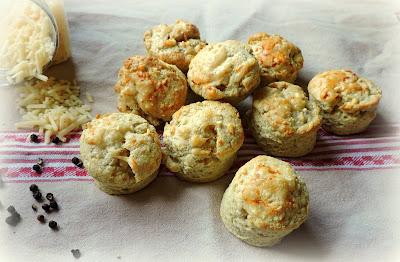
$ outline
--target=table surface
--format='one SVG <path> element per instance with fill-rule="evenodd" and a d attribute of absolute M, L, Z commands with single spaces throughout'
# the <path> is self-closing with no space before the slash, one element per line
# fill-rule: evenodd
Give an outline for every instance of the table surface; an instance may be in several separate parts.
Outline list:
<path fill-rule="evenodd" d="M 376 82 L 383 89 L 383 98 L 379 107 L 377 118 L 366 133 L 348 137 L 337 137 L 321 132 L 316 148 L 309 157 L 289 160 L 307 183 L 310 193 L 310 217 L 305 223 L 273 248 L 256 248 L 241 242 L 226 231 L 219 217 L 219 205 L 224 191 L 233 177 L 233 171 L 217 181 L 200 185 L 183 182 L 164 171 L 148 188 L 129 196 L 109 196 L 98 190 L 85 172 L 74 169 L 68 160 L 79 153 L 79 132 L 72 137 L 70 143 L 59 147 L 41 145 L 36 148 L 23 143 L 27 133 L 15 131 L 13 126 L 20 118 L 14 102 L 18 92 L 12 87 L 0 89 L 0 172 L 4 175 L 0 184 L 0 257 L 12 261 L 74 261 L 70 249 L 79 248 L 83 256 L 78 261 L 132 261 L 136 260 L 179 261 L 249 260 L 254 261 L 348 261 L 394 261 L 399 259 L 400 229 L 399 209 L 400 163 L 400 114 L 398 85 L 400 77 L 400 4 L 396 1 L 205 1 L 105 1 L 65 0 L 71 35 L 72 59 L 49 70 L 49 74 L 63 79 L 76 79 L 84 92 L 88 90 L 94 97 L 94 113 L 116 112 L 116 98 L 113 89 L 122 60 L 132 55 L 145 53 L 142 34 L 149 28 L 160 23 L 171 23 L 179 18 L 191 21 L 199 27 L 202 37 L 211 43 L 231 39 L 246 40 L 250 34 L 263 31 L 282 35 L 301 48 L 305 61 L 297 83 L 303 86 L 318 72 L 338 68 L 348 68 Z M 31 207 L 33 201 L 28 187 L 34 181 L 44 193 L 53 191 L 61 207 L 60 211 L 46 216 L 59 222 L 60 230 L 55 232 L 37 222 Z M 41 154 L 45 157 L 51 174 L 38 177 L 33 176 L 28 166 Z M 12 203 L 21 214 L 22 220 L 15 228 L 3 222 L 7 216 L 6 207 Z M 261 153 L 249 136 L 238 158 L 243 161 Z M 248 99 L 242 106 L 250 104 Z"/>

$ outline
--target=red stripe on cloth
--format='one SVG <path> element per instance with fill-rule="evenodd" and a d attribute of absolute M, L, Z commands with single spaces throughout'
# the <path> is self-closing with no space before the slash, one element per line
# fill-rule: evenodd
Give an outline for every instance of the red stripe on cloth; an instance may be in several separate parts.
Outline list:
<path fill-rule="evenodd" d="M 20 156 L 29 155 L 39 155 L 37 156 L 44 155 L 53 155 L 57 154 L 64 155 L 75 155 L 80 153 L 79 149 L 75 150 L 61 151 L 0 151 L 0 155 L 22 155 Z"/>
<path fill-rule="evenodd" d="M 313 152 L 309 153 L 307 156 L 323 155 L 330 154 L 350 153 L 359 153 L 374 152 L 391 151 L 395 151 L 399 152 L 400 151 L 400 147 L 396 146 L 398 147 L 390 147 L 370 148 L 364 148 L 348 149 L 332 150 Z"/>
<path fill-rule="evenodd" d="M 25 182 L 38 181 L 48 182 L 59 181 L 92 181 L 85 170 L 74 166 L 71 162 L 71 157 L 79 155 L 79 143 L 80 133 L 72 134 L 69 139 L 70 142 L 77 142 L 73 145 L 68 143 L 59 145 L 39 143 L 35 144 L 28 141 L 27 136 L 30 132 L 22 133 L 0 133 L 0 142 L 7 145 L 0 145 L 3 151 L 0 151 L 0 172 L 5 175 L 6 181 L 14 182 L 17 181 Z M 316 148 L 323 149 L 318 152 L 313 152 L 306 156 L 301 158 L 281 158 L 291 163 L 296 169 L 305 171 L 364 170 L 399 168 L 400 164 L 400 146 L 390 144 L 400 142 L 400 137 L 334 137 L 334 139 L 330 139 L 331 136 L 321 130 L 320 135 L 323 139 L 318 140 Z M 255 142 L 253 138 L 247 133 L 245 143 L 238 154 L 238 159 L 228 173 L 234 173 L 242 165 L 252 158 L 258 155 L 265 154 Z M 42 174 L 38 174 L 32 170 L 32 166 L 37 160 L 36 158 L 42 157 L 51 167 L 45 165 Z M 162 167 L 159 176 L 175 176 L 164 167 Z M 367 148 L 357 148 L 357 145 L 371 145 Z M 344 154 L 345 152 L 346 156 L 329 156 L 332 154 Z M 345 148 L 351 144 L 352 148 Z M 382 154 L 376 152 L 387 152 Z M 330 149 L 330 147 L 335 147 L 335 149 Z M 17 165 L 12 168 L 12 164 Z"/>

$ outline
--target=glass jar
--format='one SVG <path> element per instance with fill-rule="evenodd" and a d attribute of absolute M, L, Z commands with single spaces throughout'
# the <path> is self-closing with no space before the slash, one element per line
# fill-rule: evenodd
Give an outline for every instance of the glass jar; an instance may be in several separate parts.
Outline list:
<path fill-rule="evenodd" d="M 63 0 L 1 0 L 0 8 L 3 12 L 0 12 L 0 65 L 9 83 L 18 83 L 33 78 L 37 78 L 44 81 L 48 79 L 43 72 L 50 66 L 66 61 L 70 56 L 69 30 L 64 8 L 64 4 Z"/>

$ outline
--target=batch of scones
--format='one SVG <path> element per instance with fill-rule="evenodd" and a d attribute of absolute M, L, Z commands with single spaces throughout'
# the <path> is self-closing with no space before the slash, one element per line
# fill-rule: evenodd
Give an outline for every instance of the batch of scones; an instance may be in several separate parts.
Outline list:
<path fill-rule="evenodd" d="M 161 163 L 181 179 L 192 182 L 209 182 L 220 178 L 231 168 L 244 141 L 243 121 L 248 122 L 249 130 L 258 144 L 268 156 L 257 156 L 239 168 L 222 198 L 220 210 L 222 221 L 229 232 L 250 245 L 259 246 L 273 246 L 307 219 L 309 208 L 309 197 L 307 187 L 290 164 L 270 156 L 291 157 L 305 156 L 314 148 L 318 130 L 321 126 L 327 131 L 337 135 L 349 135 L 364 131 L 376 116 L 376 110 L 381 97 L 381 90 L 372 82 L 348 70 L 331 70 L 316 75 L 308 84 L 307 93 L 300 86 L 293 84 L 303 65 L 303 57 L 300 48 L 280 36 L 258 33 L 249 37 L 247 44 L 234 40 L 208 44 L 200 38 L 200 32 L 195 25 L 178 19 L 173 25 L 157 25 L 144 33 L 144 43 L 148 55 L 136 55 L 125 60 L 118 74 L 118 80 L 114 87 L 118 97 L 118 113 L 100 115 L 84 126 L 80 142 L 81 157 L 88 174 L 95 179 L 95 184 L 106 193 L 115 195 L 133 193 L 147 186 L 157 176 Z M 252 110 L 242 120 L 235 106 L 253 93 Z M 204 101 L 188 104 L 187 97 L 190 90 L 202 97 Z M 155 127 L 163 130 L 162 143 Z"/>

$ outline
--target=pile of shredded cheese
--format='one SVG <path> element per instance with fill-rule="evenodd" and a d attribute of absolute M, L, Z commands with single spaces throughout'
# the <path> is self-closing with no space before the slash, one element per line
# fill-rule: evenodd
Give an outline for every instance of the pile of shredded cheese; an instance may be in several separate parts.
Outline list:
<path fill-rule="evenodd" d="M 92 118 L 90 113 L 91 107 L 84 104 L 79 97 L 80 93 L 80 87 L 65 80 L 57 80 L 50 78 L 47 82 L 39 81 L 33 81 L 25 83 L 25 86 L 20 88 L 20 98 L 18 102 L 23 121 L 15 124 L 17 129 L 38 129 L 39 133 L 44 135 L 45 143 L 50 143 L 52 138 L 57 137 L 65 143 L 66 137 L 72 131 L 80 128 L 85 123 L 89 122 Z M 87 99 L 92 102 L 93 98 L 86 92 Z"/>
<path fill-rule="evenodd" d="M 49 78 L 43 74 L 44 67 L 52 60 L 55 49 L 55 44 L 52 39 L 53 31 L 50 19 L 42 9 L 31 1 L 26 0 L 24 1 L 15 1 L 7 17 L 2 19 L 2 24 L 0 25 L 4 30 L 0 48 L 0 67 L 7 70 L 7 80 L 11 83 L 19 83 L 27 79 L 36 78 L 45 81 Z"/>

